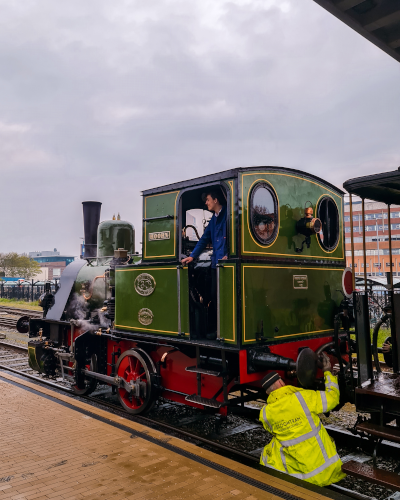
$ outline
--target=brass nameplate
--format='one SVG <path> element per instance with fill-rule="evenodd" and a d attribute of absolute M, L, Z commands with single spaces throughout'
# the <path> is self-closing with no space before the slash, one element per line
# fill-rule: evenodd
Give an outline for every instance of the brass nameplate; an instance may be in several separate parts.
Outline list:
<path fill-rule="evenodd" d="M 149 233 L 148 238 L 149 236 L 149 241 L 165 240 L 169 240 L 170 238 L 170 231 L 164 231 L 160 232 L 157 232 Z"/>
<path fill-rule="evenodd" d="M 147 273 L 142 273 L 136 277 L 134 284 L 135 289 L 138 294 L 142 296 L 148 296 L 152 294 L 155 290 L 156 284 L 155 280 L 153 276 Z"/>
<path fill-rule="evenodd" d="M 147 308 L 143 308 L 139 310 L 138 315 L 138 320 L 142 325 L 147 326 L 151 324 L 153 320 L 154 316 L 152 311 Z"/>
<path fill-rule="evenodd" d="M 293 278 L 293 288 L 296 289 L 308 289 L 308 276 L 306 275 L 294 275 Z"/>

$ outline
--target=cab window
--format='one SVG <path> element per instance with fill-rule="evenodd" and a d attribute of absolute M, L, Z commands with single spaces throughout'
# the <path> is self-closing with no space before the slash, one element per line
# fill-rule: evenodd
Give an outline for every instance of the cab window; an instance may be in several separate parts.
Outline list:
<path fill-rule="evenodd" d="M 269 245 L 275 238 L 278 227 L 278 204 L 276 196 L 273 190 L 269 184 L 261 182 L 254 186 L 251 192 L 250 201 L 250 225 L 252 233 L 256 240 L 263 245 Z"/>

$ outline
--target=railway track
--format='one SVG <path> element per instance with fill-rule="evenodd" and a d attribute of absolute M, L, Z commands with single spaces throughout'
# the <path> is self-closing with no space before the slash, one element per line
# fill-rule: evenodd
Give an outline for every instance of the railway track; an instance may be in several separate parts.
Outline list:
<path fill-rule="evenodd" d="M 261 424 L 247 417 L 243 417 L 243 423 L 234 428 L 220 431 L 209 432 L 206 436 L 187 431 L 183 427 L 196 422 L 201 422 L 211 415 L 197 409 L 197 414 L 183 419 L 173 425 L 159 419 L 152 417 L 138 415 L 134 416 L 124 410 L 121 405 L 111 400 L 116 398 L 110 386 L 101 387 L 88 396 L 76 395 L 68 382 L 55 381 L 40 375 L 29 367 L 27 352 L 28 348 L 0 341 L 0 368 L 25 377 L 44 385 L 52 387 L 77 397 L 108 408 L 138 422 L 160 426 L 170 430 L 213 446 L 217 446 L 228 451 L 246 458 L 254 462 L 258 462 L 261 452 L 258 448 L 249 452 L 240 452 L 231 447 L 218 443 L 219 440 L 255 429 L 262 428 Z M 326 429 L 335 440 L 344 441 L 348 444 L 351 443 L 356 449 L 369 441 L 354 434 L 348 430 L 332 425 L 325 425 Z M 155 407 L 152 413 L 156 414 L 162 409 L 176 407 L 187 407 L 174 402 L 165 402 Z M 385 452 L 400 456 L 400 445 L 387 443 L 380 446 L 385 447 Z M 256 414 L 259 411 L 254 408 Z"/>
<path fill-rule="evenodd" d="M 109 410 L 113 413 L 145 425 L 162 430 L 182 438 L 191 440 L 196 443 L 216 451 L 229 457 L 254 466 L 258 465 L 262 447 L 249 451 L 242 451 L 219 441 L 262 427 L 253 420 L 244 417 L 242 423 L 231 429 L 221 429 L 219 433 L 214 431 L 204 435 L 184 428 L 190 424 L 203 422 L 208 417 L 212 417 L 199 410 L 193 415 L 182 419 L 178 422 L 170 423 L 162 420 L 159 414 L 169 408 L 184 406 L 176 403 L 165 402 L 155 407 L 150 416 L 134 416 L 128 413 L 115 401 L 116 397 L 109 386 L 99 388 L 89 396 L 76 396 L 68 383 L 48 379 L 39 375 L 29 367 L 26 347 L 0 342 L 0 370 L 5 370 L 29 379 L 58 391 L 65 393 L 89 403 Z M 344 442 L 354 450 L 362 448 L 368 441 L 345 430 L 335 426 L 326 426 L 329 433 L 337 443 Z M 335 485 L 330 488 L 358 500 L 371 500 L 369 496 Z M 395 456 L 400 455 L 400 446 L 384 442 L 381 452 Z"/>
<path fill-rule="evenodd" d="M 20 317 L 24 316 L 28 316 L 32 318 L 42 318 L 42 311 L 36 311 L 28 309 L 10 307 L 4 306 L 0 306 L 0 327 L 11 329 L 16 329 L 17 322 Z"/>
<path fill-rule="evenodd" d="M 25 308 L 9 307 L 1 305 L 0 306 L 0 312 L 17 315 L 20 316 L 27 315 L 33 317 L 42 317 L 42 311 L 38 310 L 34 310 Z"/>

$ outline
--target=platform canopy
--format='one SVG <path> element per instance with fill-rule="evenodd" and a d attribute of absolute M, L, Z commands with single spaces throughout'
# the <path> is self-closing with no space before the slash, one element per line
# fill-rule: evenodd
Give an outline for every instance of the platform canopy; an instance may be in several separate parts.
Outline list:
<path fill-rule="evenodd" d="M 346 181 L 343 185 L 344 189 L 350 194 L 358 196 L 362 198 L 380 202 L 387 204 L 396 204 L 400 205 L 400 166 L 399 169 L 394 171 L 354 178 Z"/>
<path fill-rule="evenodd" d="M 395 59 L 400 62 L 400 0 L 313 0 L 343 22 L 373 43 Z"/>

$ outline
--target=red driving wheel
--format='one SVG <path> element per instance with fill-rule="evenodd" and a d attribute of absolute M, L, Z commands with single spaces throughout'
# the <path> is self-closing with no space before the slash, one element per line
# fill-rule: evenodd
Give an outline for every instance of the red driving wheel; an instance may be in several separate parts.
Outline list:
<path fill-rule="evenodd" d="M 146 352 L 141 349 L 132 349 L 122 353 L 118 360 L 116 367 L 116 375 L 124 379 L 127 384 L 134 386 L 133 390 L 129 391 L 124 387 L 118 388 L 118 393 L 119 399 L 123 407 L 131 414 L 138 414 L 146 412 L 152 408 L 155 402 L 154 392 L 151 376 L 155 371 L 153 362 Z"/>

